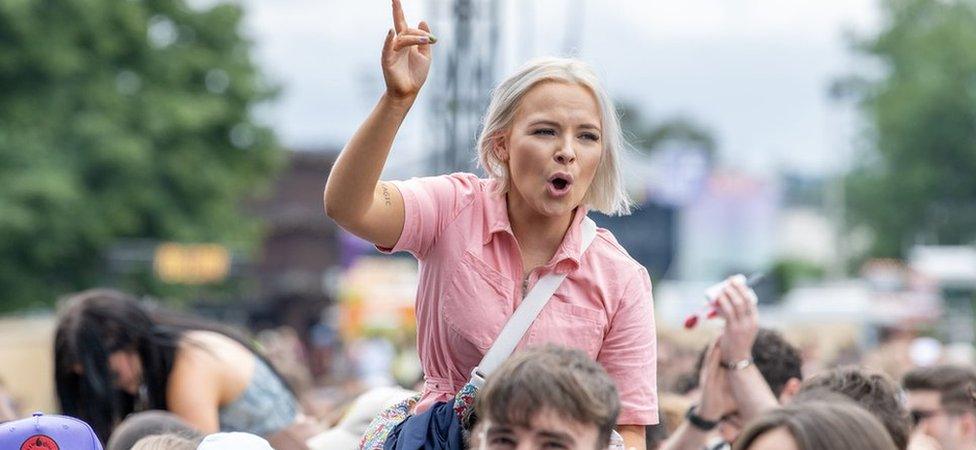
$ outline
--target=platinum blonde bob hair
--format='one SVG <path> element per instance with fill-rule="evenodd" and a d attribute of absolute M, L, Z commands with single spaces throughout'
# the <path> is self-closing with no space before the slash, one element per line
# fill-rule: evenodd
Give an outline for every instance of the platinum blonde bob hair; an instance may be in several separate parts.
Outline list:
<path fill-rule="evenodd" d="M 479 162 L 490 178 L 497 180 L 497 193 L 507 193 L 511 187 L 507 165 L 499 159 L 494 150 L 497 141 L 509 131 L 523 97 L 537 84 L 547 81 L 557 81 L 575 84 L 586 88 L 594 95 L 601 111 L 602 143 L 602 153 L 593 181 L 583 199 L 583 205 L 608 215 L 624 215 L 630 213 L 631 201 L 622 183 L 618 158 L 618 154 L 624 150 L 626 143 L 623 137 L 615 108 L 610 98 L 601 85 L 594 71 L 585 63 L 577 59 L 546 57 L 530 61 L 492 91 L 491 100 L 483 121 L 483 127 L 477 143 Z"/>

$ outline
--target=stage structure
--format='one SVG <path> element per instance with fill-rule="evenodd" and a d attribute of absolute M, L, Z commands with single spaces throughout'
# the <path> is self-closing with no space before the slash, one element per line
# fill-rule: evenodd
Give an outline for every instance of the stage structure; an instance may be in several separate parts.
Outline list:
<path fill-rule="evenodd" d="M 457 171 L 473 171 L 475 167 L 475 155 L 474 148 L 481 124 L 481 117 L 488 104 L 490 92 L 496 81 L 498 64 L 500 0 L 429 0 L 427 4 L 428 16 L 437 36 L 441 37 L 426 90 L 429 96 L 428 115 L 432 147 L 429 160 L 430 173 L 449 173 Z"/>

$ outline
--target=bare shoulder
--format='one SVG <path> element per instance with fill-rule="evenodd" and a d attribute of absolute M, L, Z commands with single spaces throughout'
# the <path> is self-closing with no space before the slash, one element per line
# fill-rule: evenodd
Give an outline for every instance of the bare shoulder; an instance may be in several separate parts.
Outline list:
<path fill-rule="evenodd" d="M 241 344 L 230 338 L 219 333 L 199 330 L 185 333 L 181 340 L 170 378 L 170 386 L 194 389 L 208 385 L 216 388 L 221 404 L 234 397 L 245 388 L 251 376 L 255 363 L 253 354 Z"/>
<path fill-rule="evenodd" d="M 193 372 L 205 371 L 212 376 L 225 377 L 233 373 L 248 374 L 253 364 L 254 356 L 251 351 L 235 340 L 222 334 L 209 331 L 198 330 L 187 332 L 180 341 L 180 346 L 174 366 L 174 372 L 180 371 Z"/>

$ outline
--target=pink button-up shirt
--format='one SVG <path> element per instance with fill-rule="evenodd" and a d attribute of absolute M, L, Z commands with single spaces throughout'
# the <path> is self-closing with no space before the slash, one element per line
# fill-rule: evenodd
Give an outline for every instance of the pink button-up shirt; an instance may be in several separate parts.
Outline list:
<path fill-rule="evenodd" d="M 491 193 L 492 182 L 470 174 L 456 174 L 394 182 L 404 199 L 405 223 L 396 247 L 384 251 L 408 251 L 420 261 L 420 276 L 416 304 L 419 356 L 425 372 L 425 384 L 417 411 L 424 411 L 436 402 L 449 400 L 463 386 L 525 294 L 540 277 L 551 272 L 569 273 L 521 341 L 518 348 L 549 343 L 580 349 L 601 364 L 615 382 L 623 405 L 617 424 L 642 425 L 658 423 L 656 384 L 656 343 L 651 286 L 647 270 L 628 255 L 609 231 L 601 228 L 585 255 L 580 253 L 581 225 L 586 208 L 578 208 L 572 223 L 554 257 L 524 280 L 520 252 L 509 222 L 505 197 Z"/>

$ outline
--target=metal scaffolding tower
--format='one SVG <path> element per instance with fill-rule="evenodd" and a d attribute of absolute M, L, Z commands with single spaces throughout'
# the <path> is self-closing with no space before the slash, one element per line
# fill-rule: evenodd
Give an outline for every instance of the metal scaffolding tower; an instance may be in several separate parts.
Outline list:
<path fill-rule="evenodd" d="M 470 171 L 474 169 L 476 153 L 474 149 L 481 124 L 481 117 L 487 106 L 490 96 L 490 91 L 496 80 L 496 69 L 498 61 L 500 0 L 428 0 L 429 15 L 436 35 L 442 38 L 433 65 L 428 91 L 430 95 L 429 108 L 429 121 L 432 149 L 429 165 L 432 173 L 447 173 L 457 171 Z"/>

